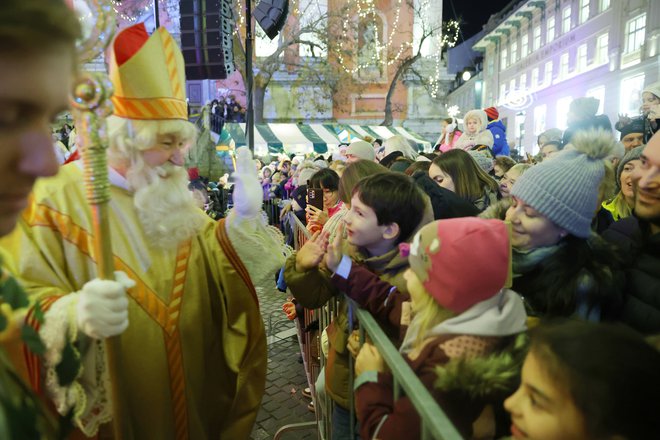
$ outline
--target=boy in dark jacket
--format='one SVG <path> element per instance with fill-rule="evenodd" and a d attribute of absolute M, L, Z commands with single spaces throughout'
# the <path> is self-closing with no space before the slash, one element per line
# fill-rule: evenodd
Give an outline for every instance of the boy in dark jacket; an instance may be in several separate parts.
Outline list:
<path fill-rule="evenodd" d="M 493 157 L 502 155 L 506 156 L 510 156 L 510 150 L 506 136 L 506 128 L 503 123 L 499 119 L 499 111 L 494 107 L 490 107 L 483 110 L 485 111 L 489 122 L 487 128 L 492 134 L 494 139 L 494 143 L 492 147 Z"/>
<path fill-rule="evenodd" d="M 346 235 L 341 244 L 343 251 L 376 273 L 383 279 L 405 292 L 407 287 L 402 273 L 408 268 L 407 258 L 400 256 L 397 245 L 410 239 L 419 228 L 434 219 L 429 200 L 407 175 L 387 172 L 365 177 L 354 189 L 349 211 L 344 218 Z M 296 253 L 287 260 L 285 267 L 285 281 L 298 302 L 306 308 L 316 308 L 321 307 L 340 293 L 330 282 L 331 274 L 322 263 L 327 243 L 327 236 L 317 233 Z M 327 329 L 329 349 L 325 373 L 326 392 L 334 403 L 333 416 L 333 438 L 345 438 L 350 423 L 348 419 L 349 411 L 349 354 L 347 348 L 349 329 L 346 304 L 341 304 L 338 315 Z"/>

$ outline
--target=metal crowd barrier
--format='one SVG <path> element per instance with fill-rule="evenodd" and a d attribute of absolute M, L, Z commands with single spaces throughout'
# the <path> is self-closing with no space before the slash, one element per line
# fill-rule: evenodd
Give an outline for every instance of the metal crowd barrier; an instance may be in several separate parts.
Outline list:
<path fill-rule="evenodd" d="M 210 128 L 212 132 L 219 134 L 221 133 L 225 122 L 225 119 L 219 115 L 211 113 L 210 116 Z"/>
<path fill-rule="evenodd" d="M 462 440 L 461 436 L 443 411 L 409 366 L 370 313 L 362 309 L 348 297 L 344 297 L 352 310 L 348 318 L 356 317 L 359 322 L 360 344 L 363 344 L 367 333 L 393 374 L 393 396 L 395 401 L 405 393 L 417 411 L 421 420 L 422 440 Z M 331 420 L 332 402 L 326 393 L 321 393 L 324 397 L 323 405 L 319 405 L 318 395 L 315 388 L 315 382 L 326 363 L 320 345 L 321 333 L 331 322 L 339 311 L 339 302 L 337 298 L 319 309 L 304 311 L 304 326 L 309 325 L 314 318 L 319 320 L 319 335 L 313 341 L 309 333 L 304 333 L 301 324 L 296 320 L 299 341 L 303 358 L 303 363 L 315 406 L 316 421 L 286 425 L 280 428 L 274 436 L 274 440 L 279 440 L 284 433 L 307 429 L 316 429 L 319 440 L 331 439 Z M 293 213 L 289 213 L 286 218 L 293 232 L 294 249 L 298 250 L 310 238 L 311 234 Z M 350 367 L 349 386 L 352 391 L 354 380 L 353 358 L 349 353 L 349 363 Z M 354 393 L 350 392 L 351 417 L 354 421 Z M 316 344 L 317 349 L 314 356 L 311 344 Z M 352 329 L 354 323 L 350 321 L 349 325 Z M 353 439 L 356 433 L 351 433 Z"/>
<path fill-rule="evenodd" d="M 353 311 L 349 316 L 356 315 L 360 324 L 360 344 L 364 344 L 365 334 L 368 334 L 371 340 L 378 350 L 393 375 L 393 396 L 396 402 L 404 391 L 419 414 L 421 421 L 421 440 L 433 439 L 444 440 L 462 440 L 461 436 L 427 389 L 421 382 L 381 328 L 373 316 L 350 299 L 346 297 Z M 353 368 L 348 382 L 352 390 L 353 384 Z M 354 411 L 353 398 L 354 394 L 350 394 L 351 398 L 351 411 Z"/>
<path fill-rule="evenodd" d="M 316 431 L 320 439 L 328 439 L 331 437 L 325 434 L 320 427 L 324 426 L 330 428 L 329 416 L 324 415 L 319 404 L 315 387 L 315 381 L 325 364 L 325 360 L 320 348 L 320 335 L 324 328 L 323 323 L 328 319 L 321 319 L 322 308 L 315 310 L 305 309 L 302 326 L 298 319 L 295 320 L 299 344 L 303 360 L 303 365 L 314 404 L 316 417 L 315 421 L 290 424 L 283 426 L 275 433 L 273 440 L 279 440 L 282 435 L 289 432 L 312 429 Z M 293 236 L 293 248 L 298 251 L 311 235 L 302 222 L 290 211 L 285 218 Z M 319 330 L 317 338 L 313 338 L 310 332 L 304 332 L 304 328 L 310 325 L 315 318 L 315 311 L 319 321 Z M 313 344 L 317 350 L 312 349 Z"/>
<path fill-rule="evenodd" d="M 279 227 L 280 223 L 280 216 L 281 208 L 279 204 L 281 200 L 279 199 L 270 199 L 264 201 L 262 208 L 266 213 L 268 218 L 269 225 Z"/>

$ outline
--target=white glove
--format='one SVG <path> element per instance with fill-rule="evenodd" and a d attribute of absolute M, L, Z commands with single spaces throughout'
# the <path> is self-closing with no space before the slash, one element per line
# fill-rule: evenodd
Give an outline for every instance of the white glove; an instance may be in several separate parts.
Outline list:
<path fill-rule="evenodd" d="M 128 326 L 128 301 L 126 290 L 136 285 L 124 272 L 117 271 L 115 275 L 116 281 L 95 279 L 85 284 L 79 294 L 78 303 L 76 307 L 78 329 L 90 337 L 97 339 L 102 339 L 120 334 L 125 331 Z"/>
<path fill-rule="evenodd" d="M 237 150 L 236 165 L 236 170 L 232 175 L 235 181 L 233 197 L 235 212 L 242 218 L 251 218 L 260 213 L 263 202 L 263 191 L 258 179 L 257 171 L 255 165 L 252 155 L 248 147 L 242 147 Z"/>

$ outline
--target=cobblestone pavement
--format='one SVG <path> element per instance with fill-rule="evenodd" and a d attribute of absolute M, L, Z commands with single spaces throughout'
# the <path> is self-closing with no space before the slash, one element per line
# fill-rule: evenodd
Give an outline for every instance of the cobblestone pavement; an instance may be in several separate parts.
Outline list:
<path fill-rule="evenodd" d="M 299 345 L 295 334 L 295 325 L 286 319 L 281 307 L 285 300 L 285 294 L 276 290 L 259 294 L 260 306 L 268 337 L 268 363 L 266 389 L 262 403 L 252 434 L 251 439 L 256 440 L 272 439 L 275 433 L 283 426 L 288 424 L 315 421 L 315 416 L 306 408 L 311 401 L 300 394 L 307 384 L 302 363 L 298 362 L 300 351 Z M 282 440 L 298 440 L 317 439 L 316 430 L 310 429 L 289 432 L 281 436 Z"/>

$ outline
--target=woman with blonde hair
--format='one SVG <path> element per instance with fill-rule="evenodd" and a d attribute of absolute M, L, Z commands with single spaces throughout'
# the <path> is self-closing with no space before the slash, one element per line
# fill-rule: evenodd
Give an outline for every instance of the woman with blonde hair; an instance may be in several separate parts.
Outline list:
<path fill-rule="evenodd" d="M 532 165 L 520 163 L 521 164 L 516 164 L 507 170 L 501 178 L 499 187 L 502 198 L 510 198 L 511 196 L 510 192 L 517 179 L 521 177 Z"/>
<path fill-rule="evenodd" d="M 440 186 L 454 192 L 472 203 L 481 211 L 497 201 L 499 197 L 498 183 L 479 167 L 474 159 L 465 151 L 458 149 L 453 149 L 435 158 L 429 169 L 429 176 Z"/>
<path fill-rule="evenodd" d="M 619 190 L 615 197 L 607 202 L 603 203 L 603 208 L 610 212 L 615 221 L 631 216 L 634 205 L 634 194 L 632 180 L 632 172 L 641 165 L 641 155 L 645 146 L 639 146 L 627 152 L 619 163 L 616 170 L 616 185 Z"/>
<path fill-rule="evenodd" d="M 508 156 L 498 156 L 494 158 L 493 173 L 496 180 L 500 181 L 503 177 L 506 172 L 514 166 L 516 165 L 516 162 Z"/>

